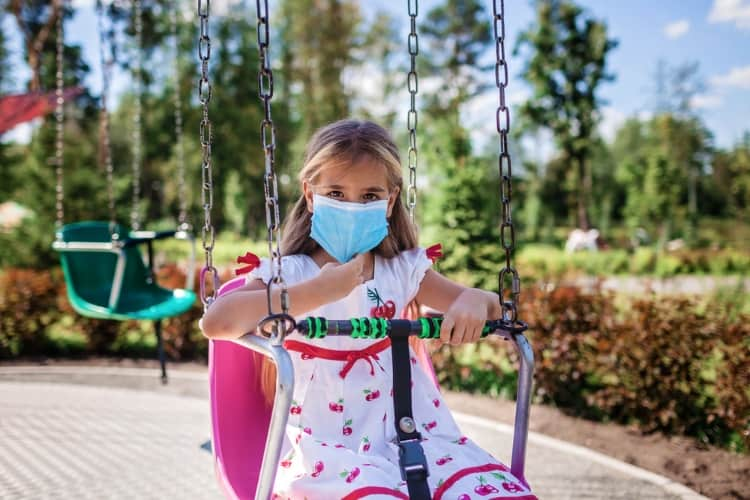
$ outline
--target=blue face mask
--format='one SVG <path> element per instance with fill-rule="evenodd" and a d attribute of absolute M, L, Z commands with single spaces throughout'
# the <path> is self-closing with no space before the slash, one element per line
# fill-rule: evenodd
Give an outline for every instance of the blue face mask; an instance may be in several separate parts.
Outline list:
<path fill-rule="evenodd" d="M 333 257 L 341 263 L 349 262 L 356 254 L 366 252 L 376 247 L 388 234 L 388 223 L 386 217 L 388 200 L 382 200 L 365 203 L 345 202 L 314 194 L 311 236 L 318 243 Z"/>

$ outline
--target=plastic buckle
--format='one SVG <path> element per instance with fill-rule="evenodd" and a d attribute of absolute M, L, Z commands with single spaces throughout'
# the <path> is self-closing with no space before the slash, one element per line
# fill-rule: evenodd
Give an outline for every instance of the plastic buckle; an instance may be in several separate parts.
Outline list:
<path fill-rule="evenodd" d="M 422 438 L 399 441 L 399 460 L 401 476 L 403 481 L 418 480 L 424 480 L 429 476 L 429 472 L 426 457 L 420 443 Z"/>

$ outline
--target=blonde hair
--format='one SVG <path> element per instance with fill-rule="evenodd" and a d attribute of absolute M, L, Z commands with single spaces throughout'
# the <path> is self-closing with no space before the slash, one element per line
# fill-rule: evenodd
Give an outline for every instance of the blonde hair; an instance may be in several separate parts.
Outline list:
<path fill-rule="evenodd" d="M 384 128 L 372 122 L 347 119 L 334 122 L 316 131 L 308 143 L 298 177 L 300 184 L 306 181 L 313 184 L 322 170 L 333 166 L 352 165 L 363 159 L 371 160 L 385 169 L 389 192 L 398 189 L 400 195 L 396 198 L 389 220 L 389 234 L 373 251 L 382 257 L 391 258 L 400 252 L 417 246 L 417 234 L 416 229 L 410 219 L 400 196 L 403 186 L 400 159 L 398 149 L 390 135 Z M 281 255 L 304 254 L 310 255 L 319 248 L 318 243 L 310 237 L 312 214 L 307 210 L 306 200 L 302 194 L 285 220 L 281 245 Z"/>
<path fill-rule="evenodd" d="M 400 252 L 417 247 L 417 231 L 410 219 L 400 195 L 403 189 L 402 169 L 398 149 L 389 133 L 382 127 L 372 122 L 347 119 L 334 122 L 317 130 L 307 144 L 301 169 L 298 176 L 300 184 L 306 181 L 313 184 L 322 170 L 333 166 L 352 165 L 363 159 L 372 160 L 385 169 L 389 192 L 398 189 L 399 195 L 396 199 L 389 220 L 389 234 L 373 251 L 382 257 L 392 258 Z M 320 247 L 310 236 L 312 215 L 308 210 L 302 193 L 284 222 L 281 255 L 305 254 L 310 255 Z M 261 384 L 267 405 L 271 406 L 275 392 L 276 366 L 263 355 L 261 363 Z M 426 352 L 424 344 L 411 337 L 410 342 L 417 353 Z M 404 309 L 408 316 L 415 317 L 418 306 L 415 300 Z"/>

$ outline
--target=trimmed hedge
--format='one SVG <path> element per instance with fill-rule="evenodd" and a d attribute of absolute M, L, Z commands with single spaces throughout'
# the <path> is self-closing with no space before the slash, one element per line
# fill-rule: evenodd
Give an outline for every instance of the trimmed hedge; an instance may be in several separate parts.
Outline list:
<path fill-rule="evenodd" d="M 529 325 L 528 335 L 534 348 L 536 360 L 535 397 L 537 401 L 557 406 L 575 416 L 637 425 L 646 432 L 657 431 L 695 436 L 703 441 L 746 452 L 750 450 L 750 315 L 729 312 L 730 304 L 704 309 L 695 299 L 672 297 L 641 297 L 618 305 L 618 299 L 610 293 L 585 293 L 575 288 L 559 287 L 549 292 L 529 291 L 524 295 L 520 315 Z M 516 355 L 501 340 L 454 349 L 444 346 L 433 355 L 440 382 L 451 389 L 492 394 L 515 394 Z"/>
<path fill-rule="evenodd" d="M 0 270 L 0 360 L 24 356 L 67 356 L 108 355 L 139 357 L 150 357 L 155 355 L 156 343 L 152 322 L 98 320 L 79 316 L 72 308 L 67 299 L 64 279 L 59 269 L 47 270 L 11 269 Z M 207 343 L 197 327 L 197 321 L 202 315 L 202 306 L 198 300 L 191 310 L 178 317 L 166 319 L 162 322 L 165 350 L 171 359 L 207 359 Z M 186 274 L 176 266 L 170 265 L 161 268 L 157 274 L 157 282 L 170 288 L 184 286 Z"/>
<path fill-rule="evenodd" d="M 568 253 L 556 246 L 535 244 L 528 244 L 519 249 L 516 258 L 517 267 L 528 271 L 523 276 L 532 275 L 536 278 L 555 277 L 578 274 L 601 276 L 629 274 L 668 277 L 685 274 L 738 275 L 750 276 L 750 252 L 730 249 L 712 250 L 684 250 L 660 253 L 651 247 L 642 247 L 631 252 L 620 249 L 604 250 L 595 252 L 587 251 Z"/>

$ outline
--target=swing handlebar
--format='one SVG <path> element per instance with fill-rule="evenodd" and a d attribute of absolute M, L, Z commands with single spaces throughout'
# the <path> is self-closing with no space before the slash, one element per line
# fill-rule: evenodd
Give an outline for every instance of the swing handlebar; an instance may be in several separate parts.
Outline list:
<path fill-rule="evenodd" d="M 388 336 L 399 337 L 414 335 L 424 339 L 436 339 L 440 337 L 440 331 L 443 319 L 442 317 L 423 317 L 416 320 L 376 318 L 367 317 L 353 318 L 346 320 L 334 320 L 317 317 L 309 317 L 304 320 L 296 323 L 296 330 L 311 339 L 322 338 L 328 335 L 347 335 L 353 338 L 376 339 Z M 513 335 L 520 334 L 528 328 L 525 322 L 511 323 L 505 320 L 491 320 L 486 322 L 481 335 L 482 338 L 495 334 L 508 338 Z"/>
<path fill-rule="evenodd" d="M 420 318 L 415 321 L 397 319 L 391 320 L 380 318 L 354 318 L 347 320 L 328 320 L 324 318 L 309 317 L 299 322 L 286 314 L 274 314 L 262 319 L 257 328 L 261 335 L 249 333 L 234 341 L 271 359 L 277 367 L 276 394 L 269 433 L 261 473 L 267 485 L 273 484 L 273 471 L 280 458 L 281 446 L 294 388 L 294 372 L 290 356 L 282 344 L 285 335 L 295 330 L 311 339 L 322 338 L 328 335 L 349 335 L 353 338 L 373 339 L 388 336 L 418 335 L 422 338 L 438 338 L 442 318 Z M 525 475 L 525 463 L 534 367 L 534 355 L 530 344 L 523 333 L 528 327 L 522 322 L 513 323 L 503 320 L 487 321 L 482 337 L 492 334 L 500 335 L 513 345 L 518 355 L 519 367 L 517 386 L 511 465 L 511 472 L 527 486 Z M 280 329 L 284 335 L 278 335 Z"/>

